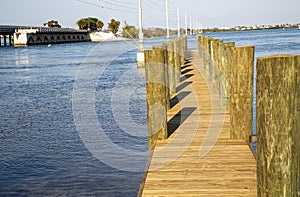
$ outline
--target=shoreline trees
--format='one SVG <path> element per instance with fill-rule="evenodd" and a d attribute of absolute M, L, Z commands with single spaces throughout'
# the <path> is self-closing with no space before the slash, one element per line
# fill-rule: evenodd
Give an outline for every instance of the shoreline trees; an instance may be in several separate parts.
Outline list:
<path fill-rule="evenodd" d="M 82 18 L 78 20 L 76 24 L 77 24 L 80 30 L 84 30 L 97 31 L 102 31 L 102 29 L 104 25 L 104 23 L 100 20 L 96 18 L 92 17 L 87 17 L 89 18 Z"/>
<path fill-rule="evenodd" d="M 116 21 L 115 19 L 111 19 L 111 20 L 108 24 L 108 29 L 111 30 L 112 33 L 115 34 L 119 31 L 120 21 Z"/>
<path fill-rule="evenodd" d="M 48 27 L 61 28 L 61 24 L 60 26 L 57 20 L 51 20 L 43 24 L 44 26 Z"/>

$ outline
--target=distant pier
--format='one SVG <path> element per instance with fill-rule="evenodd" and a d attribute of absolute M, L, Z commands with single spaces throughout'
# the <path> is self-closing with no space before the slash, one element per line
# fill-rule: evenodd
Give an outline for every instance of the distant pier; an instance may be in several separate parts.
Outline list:
<path fill-rule="evenodd" d="M 39 45 L 56 44 L 63 43 L 84 42 L 91 41 L 89 31 L 85 30 L 78 30 L 70 28 L 59 28 L 39 27 L 17 26 L 0 26 L 0 46 L 18 46 Z"/>

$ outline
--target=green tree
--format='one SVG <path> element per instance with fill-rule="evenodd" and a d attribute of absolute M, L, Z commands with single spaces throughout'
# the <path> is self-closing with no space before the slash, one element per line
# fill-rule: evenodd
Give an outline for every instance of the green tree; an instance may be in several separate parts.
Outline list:
<path fill-rule="evenodd" d="M 83 30 L 84 29 L 87 27 L 85 19 L 81 19 L 77 21 L 77 26 L 78 24 L 79 29 Z"/>
<path fill-rule="evenodd" d="M 104 25 L 104 23 L 100 20 L 98 20 L 96 24 L 97 28 L 102 31 L 102 29 Z"/>
<path fill-rule="evenodd" d="M 120 21 L 116 21 L 115 19 L 111 19 L 111 21 L 112 22 L 108 23 L 108 29 L 112 31 L 113 34 L 116 34 L 118 32 L 120 24 Z"/>
<path fill-rule="evenodd" d="M 78 24 L 79 29 L 84 30 L 89 30 L 93 31 L 102 30 L 102 29 L 104 25 L 104 23 L 100 20 L 96 18 L 90 17 L 86 18 L 83 18 L 77 21 L 77 26 Z"/>
<path fill-rule="evenodd" d="M 123 29 L 122 36 L 123 34 L 123 37 L 127 38 L 134 39 L 138 38 L 138 30 L 135 26 L 129 25 L 125 22 L 125 27 L 121 28 Z"/>
<path fill-rule="evenodd" d="M 45 26 L 50 27 L 61 28 L 61 24 L 60 26 L 57 20 L 50 20 L 52 21 L 47 21 L 49 22 L 42 24 Z"/>

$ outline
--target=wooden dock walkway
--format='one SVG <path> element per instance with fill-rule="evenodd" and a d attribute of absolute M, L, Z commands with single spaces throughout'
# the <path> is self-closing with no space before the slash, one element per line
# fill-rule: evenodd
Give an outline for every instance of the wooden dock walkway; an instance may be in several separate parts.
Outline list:
<path fill-rule="evenodd" d="M 165 140 L 161 140 L 157 141 L 152 157 L 149 162 L 149 168 L 146 174 L 145 181 L 141 189 L 141 196 L 257 196 L 256 160 L 249 146 L 245 140 L 234 140 L 230 139 L 230 119 L 228 111 L 219 108 L 219 94 L 214 92 L 206 72 L 200 64 L 199 58 L 196 52 L 189 52 L 189 57 L 190 61 L 182 67 L 181 83 L 177 88 L 177 97 L 173 98 L 171 102 L 171 108 L 168 112 L 168 126 L 169 138 Z"/>

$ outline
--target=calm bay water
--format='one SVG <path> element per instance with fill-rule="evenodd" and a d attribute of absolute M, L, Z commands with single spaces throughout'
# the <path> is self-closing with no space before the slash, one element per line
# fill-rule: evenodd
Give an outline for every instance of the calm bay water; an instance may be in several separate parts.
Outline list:
<path fill-rule="evenodd" d="M 112 42 L 110 43 L 78 43 L 47 46 L 40 46 L 0 48 L 0 196 L 7 196 L 13 195 L 30 196 L 136 196 L 142 177 L 147 158 L 147 136 L 146 119 L 145 80 L 143 70 L 136 67 L 136 42 Z M 296 29 L 282 30 L 252 31 L 220 33 L 210 33 L 209 36 L 227 41 L 234 41 L 238 45 L 256 45 L 256 56 L 287 53 L 300 54 L 300 30 Z M 146 41 L 146 49 L 154 45 L 158 45 L 166 40 L 162 38 Z M 196 49 L 196 36 L 189 36 L 189 49 Z M 99 139 L 93 137 L 99 135 L 108 137 Z M 96 150 L 95 143 L 100 145 Z"/>

